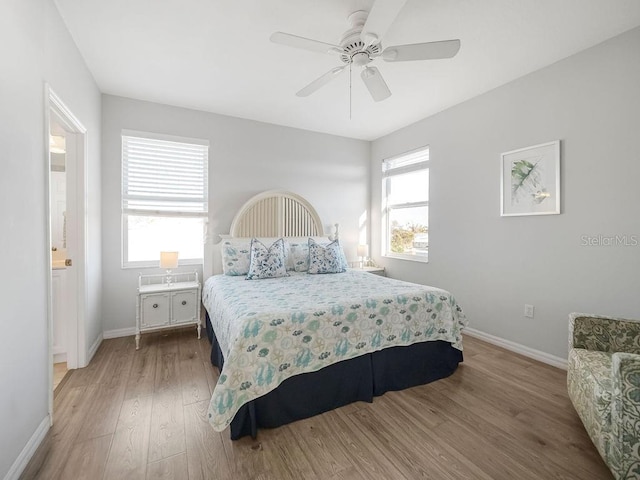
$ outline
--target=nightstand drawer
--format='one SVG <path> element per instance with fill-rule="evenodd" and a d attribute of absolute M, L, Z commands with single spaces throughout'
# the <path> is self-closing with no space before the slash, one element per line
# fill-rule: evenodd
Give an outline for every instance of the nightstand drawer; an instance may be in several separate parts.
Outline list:
<path fill-rule="evenodd" d="M 196 291 L 190 290 L 192 291 L 176 292 L 172 294 L 172 317 L 171 319 L 172 323 L 176 323 L 193 322 L 197 320 L 197 302 L 198 300 Z"/>
<path fill-rule="evenodd" d="M 151 294 L 141 296 L 141 327 L 144 328 L 168 325 L 170 320 L 170 302 L 169 304 L 170 294 L 160 293 L 162 294 Z"/>

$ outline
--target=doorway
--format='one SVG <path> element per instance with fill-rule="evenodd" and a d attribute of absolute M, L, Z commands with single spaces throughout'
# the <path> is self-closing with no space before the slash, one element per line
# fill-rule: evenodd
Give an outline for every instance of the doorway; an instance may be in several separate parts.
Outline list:
<path fill-rule="evenodd" d="M 87 356 L 84 326 L 86 271 L 86 249 L 85 245 L 86 207 L 84 201 L 87 182 L 85 178 L 86 130 L 55 93 L 47 85 L 46 127 L 48 151 L 47 160 L 47 211 L 48 237 L 49 301 L 48 329 L 49 333 L 49 407 L 51 422 L 53 418 L 53 396 L 55 386 L 67 370 L 85 366 Z"/>

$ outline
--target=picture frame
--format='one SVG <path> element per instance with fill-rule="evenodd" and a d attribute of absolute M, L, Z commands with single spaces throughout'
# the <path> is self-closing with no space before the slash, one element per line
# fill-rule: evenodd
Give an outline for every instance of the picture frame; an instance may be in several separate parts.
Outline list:
<path fill-rule="evenodd" d="M 501 154 L 501 216 L 549 215 L 560 214 L 560 140 L 554 141 L 506 152 Z"/>

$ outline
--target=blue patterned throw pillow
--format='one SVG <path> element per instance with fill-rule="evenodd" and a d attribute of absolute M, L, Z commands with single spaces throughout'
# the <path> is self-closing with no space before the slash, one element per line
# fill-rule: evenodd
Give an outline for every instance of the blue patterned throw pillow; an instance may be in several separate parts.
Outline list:
<path fill-rule="evenodd" d="M 261 242 L 254 238 L 251 242 L 250 253 L 250 264 L 248 273 L 246 278 L 249 280 L 257 279 L 274 278 L 289 276 L 286 270 L 285 261 L 285 249 L 284 240 L 281 238 L 276 241 L 268 248 Z"/>
<path fill-rule="evenodd" d="M 315 274 L 341 273 L 346 271 L 346 261 L 341 247 L 338 240 L 336 240 L 324 246 L 319 244 L 311 238 L 309 238 L 309 263 L 308 274 Z"/>

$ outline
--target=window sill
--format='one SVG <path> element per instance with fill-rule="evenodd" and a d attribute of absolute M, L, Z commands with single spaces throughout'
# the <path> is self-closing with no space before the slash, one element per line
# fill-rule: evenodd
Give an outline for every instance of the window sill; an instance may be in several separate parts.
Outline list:
<path fill-rule="evenodd" d="M 415 262 L 422 263 L 428 263 L 428 255 L 424 256 L 412 255 L 408 255 L 388 253 L 383 255 L 383 258 L 395 259 Z"/>
<path fill-rule="evenodd" d="M 155 261 L 145 261 L 129 262 L 122 264 L 121 269 L 130 269 L 151 268 L 160 269 L 159 260 Z M 175 270 L 181 267 L 186 266 L 203 265 L 203 259 L 187 259 L 183 260 L 179 260 L 179 263 Z"/>

